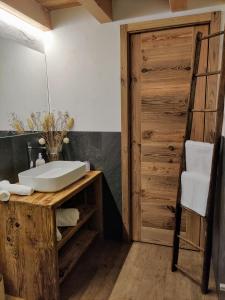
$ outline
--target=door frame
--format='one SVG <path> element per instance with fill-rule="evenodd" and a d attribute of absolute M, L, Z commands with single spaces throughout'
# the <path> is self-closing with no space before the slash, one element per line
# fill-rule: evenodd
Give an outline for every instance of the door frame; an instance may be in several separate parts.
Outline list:
<path fill-rule="evenodd" d="M 206 13 L 172 18 L 171 18 L 141 22 L 142 23 L 134 23 L 121 25 L 120 29 L 121 53 L 121 160 L 122 182 L 122 210 L 123 232 L 123 236 L 125 240 L 130 241 L 132 237 L 131 202 L 131 127 L 131 113 L 130 90 L 130 51 L 129 47 L 130 41 L 130 36 L 135 33 L 139 33 L 146 32 L 190 26 L 199 25 L 209 25 L 210 34 L 214 33 L 220 30 L 221 22 L 221 12 L 219 11 Z M 209 63 L 211 67 L 215 66 L 215 70 L 218 66 L 219 54 L 219 49 L 218 44 L 213 42 L 211 38 L 209 47 L 213 53 L 209 58 Z M 217 83 L 213 83 L 213 88 L 217 89 Z"/>

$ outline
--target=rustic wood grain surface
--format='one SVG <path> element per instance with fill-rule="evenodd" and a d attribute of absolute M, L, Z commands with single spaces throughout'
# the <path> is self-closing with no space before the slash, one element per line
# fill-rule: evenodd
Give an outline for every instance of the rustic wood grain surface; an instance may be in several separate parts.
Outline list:
<path fill-rule="evenodd" d="M 47 207 L 55 207 L 59 206 L 64 202 L 81 191 L 85 186 L 87 186 L 95 180 L 101 173 L 101 171 L 90 171 L 90 172 L 86 174 L 83 178 L 74 183 L 60 191 L 55 193 L 44 193 L 36 192 L 30 196 L 25 196 L 11 195 L 10 200 L 10 202 L 17 202 L 31 204 Z"/>

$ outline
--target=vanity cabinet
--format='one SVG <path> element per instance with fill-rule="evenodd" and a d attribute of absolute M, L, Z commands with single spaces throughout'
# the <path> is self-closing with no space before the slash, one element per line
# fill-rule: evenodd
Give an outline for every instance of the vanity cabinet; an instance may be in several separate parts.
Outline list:
<path fill-rule="evenodd" d="M 0 272 L 4 277 L 6 293 L 13 296 L 19 297 L 25 300 L 60 300 L 60 285 L 66 278 L 81 256 L 91 244 L 97 236 L 101 236 L 103 228 L 102 215 L 102 173 L 98 171 L 91 171 L 83 178 L 61 191 L 54 193 L 39 193 L 37 192 L 30 196 L 17 196 L 13 195 L 8 203 L 0 202 L 0 213 L 1 217 L 0 226 Z M 79 209 L 80 213 L 80 218 L 77 225 L 73 227 L 61 228 L 62 240 L 57 243 L 56 234 L 56 209 L 60 207 L 75 207 Z"/>

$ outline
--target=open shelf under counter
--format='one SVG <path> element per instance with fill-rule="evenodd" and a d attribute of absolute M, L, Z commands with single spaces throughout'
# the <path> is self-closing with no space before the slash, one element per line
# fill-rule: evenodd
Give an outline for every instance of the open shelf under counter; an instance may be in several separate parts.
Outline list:
<path fill-rule="evenodd" d="M 82 178 L 61 191 L 54 193 L 42 193 L 36 192 L 30 196 L 19 196 L 13 195 L 7 203 L 0 202 L 0 213 L 1 217 L 0 228 L 0 260 L 1 272 L 4 276 L 6 292 L 9 295 L 13 295 L 19 298 L 36 300 L 43 299 L 60 300 L 60 284 L 66 277 L 79 260 L 81 256 L 91 245 L 97 235 L 101 236 L 103 231 L 102 212 L 102 173 L 99 171 L 91 171 Z M 80 209 L 80 219 L 76 226 L 63 229 L 62 234 L 62 240 L 57 243 L 56 234 L 56 212 L 57 208 L 73 208 L 71 207 Z"/>
<path fill-rule="evenodd" d="M 87 223 L 92 216 L 93 216 L 97 209 L 96 206 L 90 205 L 78 205 L 76 208 L 79 210 L 80 214 L 80 218 L 76 226 L 68 227 L 59 227 L 60 232 L 62 235 L 62 240 L 57 243 L 57 249 L 60 250 L 75 233 L 79 231 L 81 227 Z"/>
<path fill-rule="evenodd" d="M 89 247 L 94 240 L 97 236 L 99 231 L 86 229 L 82 229 L 60 250 L 59 255 L 59 280 L 60 284 L 63 282 L 68 275 L 79 260 L 79 259 Z"/>

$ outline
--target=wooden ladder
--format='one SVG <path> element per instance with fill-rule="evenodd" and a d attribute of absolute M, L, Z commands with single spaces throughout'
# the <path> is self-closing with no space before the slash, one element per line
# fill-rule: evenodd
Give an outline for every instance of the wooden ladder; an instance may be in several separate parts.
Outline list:
<path fill-rule="evenodd" d="M 216 33 L 203 37 L 201 32 L 198 32 L 196 36 L 196 44 L 194 56 L 191 85 L 186 123 L 186 129 L 184 139 L 179 176 L 179 184 L 176 204 L 175 223 L 173 246 L 172 269 L 173 273 L 178 270 L 200 285 L 203 294 L 208 292 L 209 277 L 211 260 L 212 246 L 213 221 L 216 185 L 216 180 L 219 158 L 220 145 L 222 129 L 224 105 L 225 85 L 225 31 L 221 31 Z M 193 115 L 196 112 L 216 112 L 216 120 L 215 131 L 213 140 L 214 146 L 211 171 L 210 177 L 209 190 L 207 201 L 207 206 L 205 218 L 205 224 L 206 224 L 204 248 L 202 248 L 180 235 L 181 227 L 182 211 L 184 208 L 181 203 L 181 174 L 186 169 L 185 148 L 185 142 L 191 138 Z M 217 107 L 214 109 L 206 109 L 200 110 L 194 109 L 195 96 L 196 92 L 197 78 L 210 76 L 220 74 L 220 81 L 217 102 Z M 223 44 L 221 70 L 219 71 L 208 71 L 208 67 L 206 73 L 198 73 L 202 41 L 205 40 L 220 36 L 223 35 Z M 203 252 L 203 262 L 201 282 L 197 280 L 183 268 L 178 265 L 179 249 L 180 239 L 196 249 Z M 198 215 L 196 212 L 191 210 L 191 212 Z"/>

